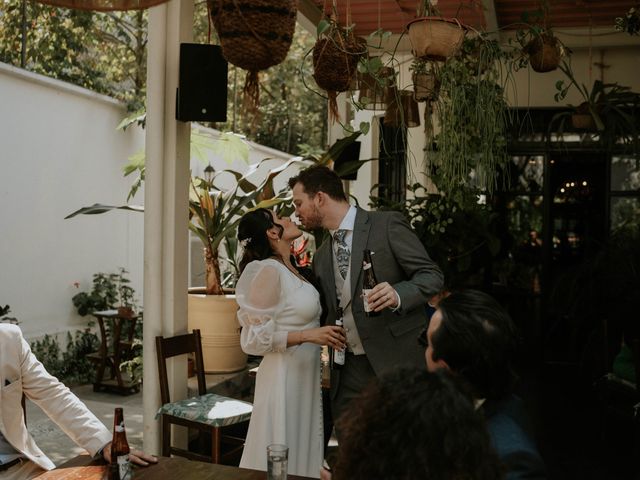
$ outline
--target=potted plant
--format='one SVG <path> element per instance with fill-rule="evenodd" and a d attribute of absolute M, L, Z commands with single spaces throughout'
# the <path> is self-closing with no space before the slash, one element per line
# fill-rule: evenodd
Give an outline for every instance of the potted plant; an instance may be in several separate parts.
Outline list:
<path fill-rule="evenodd" d="M 556 83 L 557 92 L 554 97 L 557 102 L 564 99 L 571 88 L 576 88 L 583 100 L 577 107 L 569 105 L 569 110 L 557 114 L 552 118 L 551 127 L 558 126 L 558 130 L 562 133 L 567 118 L 571 120 L 571 125 L 576 129 L 602 133 L 606 132 L 616 139 L 620 138 L 629 143 L 638 144 L 638 126 L 634 112 L 640 107 L 640 94 L 632 91 L 629 87 L 619 85 L 615 83 L 604 83 L 600 80 L 595 80 L 590 90 L 584 84 L 577 81 L 569 63 L 563 62 L 560 68 L 568 80 L 568 84 L 561 80 Z"/>
<path fill-rule="evenodd" d="M 443 18 L 431 0 L 422 0 L 418 5 L 416 18 L 407 25 L 408 33 L 412 48 L 413 55 L 419 59 L 444 61 L 456 54 L 460 48 L 467 29 L 456 19 Z"/>
<path fill-rule="evenodd" d="M 357 67 L 360 57 L 368 51 L 365 43 L 354 36 L 352 28 L 343 28 L 335 21 L 335 14 L 330 20 L 323 20 L 318 24 L 317 31 L 318 38 L 313 49 L 313 66 L 314 72 L 313 76 L 318 86 L 327 91 L 330 117 L 334 119 L 339 119 L 338 109 L 336 101 L 337 93 L 349 90 L 353 79 L 357 72 Z"/>
<path fill-rule="evenodd" d="M 552 71 L 557 69 L 566 51 L 565 47 L 559 39 L 555 37 L 548 23 L 549 13 L 549 5 L 547 0 L 540 1 L 540 8 L 532 14 L 528 12 L 523 12 L 523 21 L 527 27 L 516 31 L 516 38 L 522 49 L 522 51 L 528 58 L 529 63 L 534 71 L 541 73 Z"/>
<path fill-rule="evenodd" d="M 414 58 L 409 68 L 412 75 L 412 79 L 414 91 L 414 99 L 419 102 L 434 100 L 438 95 L 440 84 L 439 80 L 434 70 L 433 64 L 431 62 L 418 58 Z"/>
<path fill-rule="evenodd" d="M 632 36 L 636 35 L 640 35 L 640 5 L 636 5 L 635 7 L 631 7 L 625 15 L 621 17 L 616 17 L 615 22 L 615 28 L 617 31 L 624 32 Z"/>

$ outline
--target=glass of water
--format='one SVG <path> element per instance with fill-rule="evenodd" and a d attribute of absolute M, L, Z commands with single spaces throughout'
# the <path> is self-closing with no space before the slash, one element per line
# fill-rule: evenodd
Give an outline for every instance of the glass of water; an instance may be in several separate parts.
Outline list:
<path fill-rule="evenodd" d="M 287 480 L 288 460 L 288 448 L 286 445 L 278 444 L 274 444 L 267 446 L 267 480 Z"/>

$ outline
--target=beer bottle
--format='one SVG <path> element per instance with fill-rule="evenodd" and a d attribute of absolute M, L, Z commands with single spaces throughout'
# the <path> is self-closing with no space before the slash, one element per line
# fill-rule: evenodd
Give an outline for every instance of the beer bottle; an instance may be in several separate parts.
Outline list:
<path fill-rule="evenodd" d="M 115 408 L 114 419 L 114 426 L 113 437 L 111 445 L 111 461 L 109 467 L 109 480 L 130 480 L 132 477 L 132 471 L 129 459 L 129 454 L 130 450 L 126 435 L 122 408 Z"/>
<path fill-rule="evenodd" d="M 340 369 L 344 366 L 345 360 L 345 350 L 338 350 L 331 348 L 331 357 L 330 357 L 332 369 Z M 341 307 L 337 308 L 335 325 L 343 328 L 343 311 Z"/>
<path fill-rule="evenodd" d="M 373 311 L 369 305 L 367 297 L 371 290 L 376 286 L 378 282 L 375 275 L 372 262 L 372 258 L 373 252 L 366 248 L 363 253 L 363 290 L 362 288 L 364 309 L 365 315 L 369 317 L 379 316 L 380 312 Z"/>

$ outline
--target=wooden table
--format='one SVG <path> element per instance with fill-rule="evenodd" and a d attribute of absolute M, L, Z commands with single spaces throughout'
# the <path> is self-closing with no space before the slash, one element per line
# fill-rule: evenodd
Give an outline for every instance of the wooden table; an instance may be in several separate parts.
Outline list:
<path fill-rule="evenodd" d="M 134 467 L 133 480 L 267 480 L 266 472 L 216 464 L 191 461 L 181 457 L 158 457 L 158 464 L 147 467 Z M 59 467 L 38 477 L 38 480 L 102 480 L 106 470 L 104 460 L 93 460 L 87 455 L 82 455 L 65 463 Z M 308 477 L 292 475 L 288 475 L 288 480 L 312 480 Z"/>
<path fill-rule="evenodd" d="M 130 316 L 120 315 L 117 310 L 105 310 L 92 313 L 97 319 L 100 332 L 101 342 L 98 351 L 86 356 L 96 363 L 96 377 L 93 387 L 94 391 L 108 390 L 125 395 L 138 392 L 140 387 L 140 380 L 128 378 L 120 369 L 120 364 L 126 359 L 133 345 L 136 323 L 143 317 L 141 313 Z M 105 379 L 105 372 L 108 367 L 110 374 L 109 378 Z"/>

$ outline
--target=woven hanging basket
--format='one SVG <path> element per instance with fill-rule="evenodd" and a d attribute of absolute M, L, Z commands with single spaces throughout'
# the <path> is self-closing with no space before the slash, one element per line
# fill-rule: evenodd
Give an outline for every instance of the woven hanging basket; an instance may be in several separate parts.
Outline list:
<path fill-rule="evenodd" d="M 366 44 L 356 38 L 350 33 L 345 32 L 342 28 L 336 25 L 328 35 L 322 38 L 318 39 L 313 49 L 313 62 L 314 72 L 313 76 L 318 86 L 327 91 L 329 99 L 329 110 L 333 119 L 339 119 L 336 98 L 338 93 L 349 90 L 356 75 L 359 58 L 366 52 Z"/>
<path fill-rule="evenodd" d="M 560 63 L 562 56 L 562 48 L 558 39 L 548 34 L 543 33 L 533 39 L 525 46 L 523 50 L 529 57 L 529 62 L 533 70 L 540 73 L 550 72 L 556 70 Z"/>
<path fill-rule="evenodd" d="M 456 19 L 447 19 L 439 17 L 423 17 L 411 21 L 407 26 L 413 54 L 415 57 L 427 60 L 443 61 L 457 53 L 461 46 L 467 29 Z"/>
<path fill-rule="evenodd" d="M 230 63 L 248 71 L 244 89 L 246 103 L 247 99 L 250 106 L 257 107 L 259 97 L 258 72 L 280 63 L 286 58 L 292 41 L 296 21 L 297 5 L 296 0 L 210 0 L 211 17 L 219 36 L 224 58 Z"/>
<path fill-rule="evenodd" d="M 37 2 L 57 7 L 62 7 L 80 10 L 99 11 L 111 11 L 134 10 L 144 9 L 169 1 L 167 0 L 37 0 Z"/>

